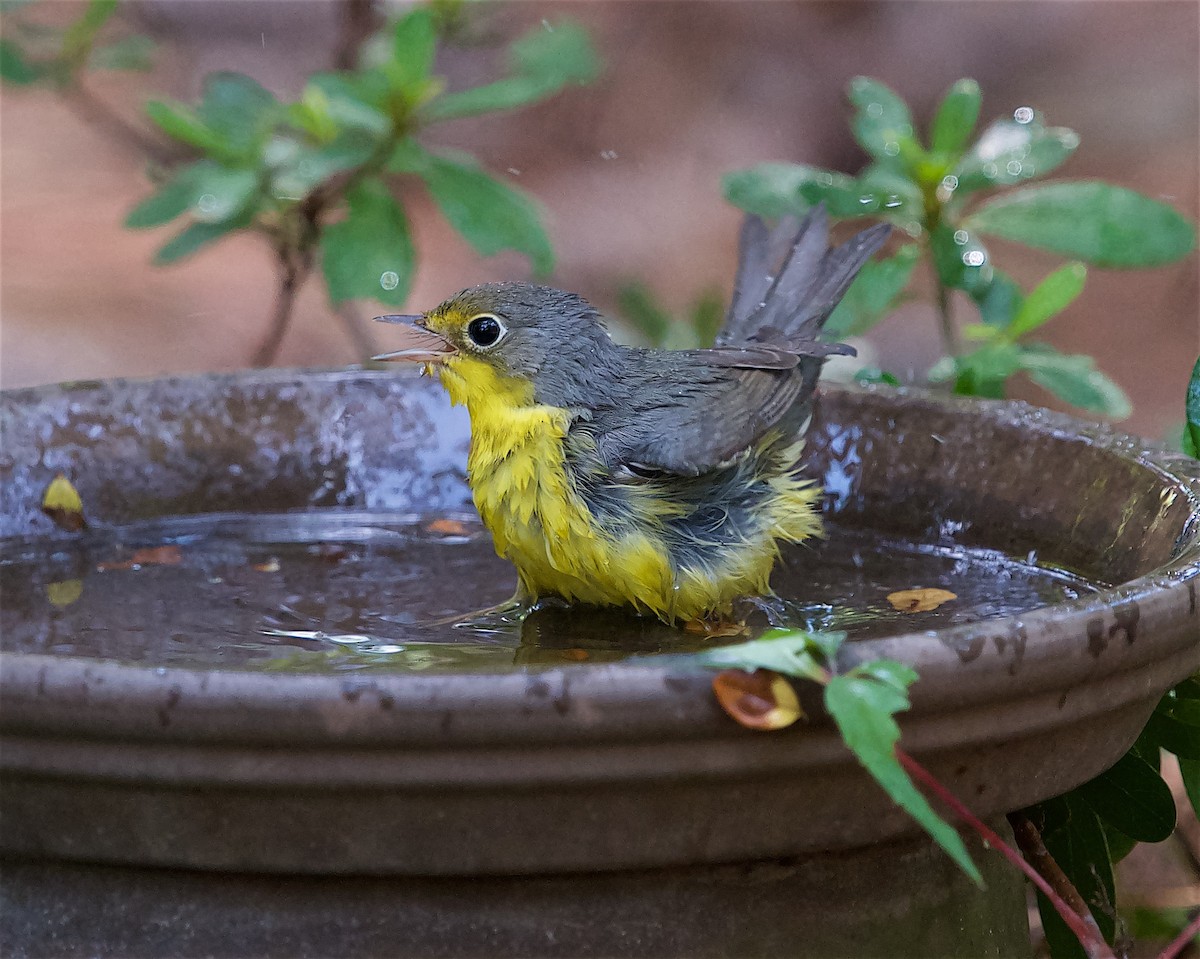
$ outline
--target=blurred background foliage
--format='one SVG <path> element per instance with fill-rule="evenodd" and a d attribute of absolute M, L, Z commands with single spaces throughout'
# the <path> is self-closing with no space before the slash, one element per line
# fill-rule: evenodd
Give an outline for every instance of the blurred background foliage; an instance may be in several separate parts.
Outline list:
<path fill-rule="evenodd" d="M 739 212 L 727 202 L 778 214 L 820 197 L 837 215 L 876 185 L 882 214 L 909 228 L 833 322 L 863 353 L 842 375 L 913 382 L 932 376 L 963 392 L 1008 395 L 1120 416 L 1133 401 L 1127 427 L 1155 437 L 1179 436 L 1178 391 L 1198 348 L 1195 256 L 1131 273 L 1102 249 L 1064 250 L 1066 266 L 1012 241 L 1020 209 L 987 213 L 1002 189 L 1027 190 L 1028 171 L 1135 190 L 1194 219 L 1196 207 L 1196 11 L 1183 5 L 1110 4 L 1085 14 L 1056 4 L 639 4 L 482 4 L 441 0 L 415 14 L 411 5 L 364 2 L 189 3 L 40 0 L 3 6 L 3 54 L 4 90 L 2 347 L 5 386 L 85 376 L 235 368 L 252 360 L 304 366 L 358 361 L 376 345 L 363 318 L 383 306 L 428 307 L 461 287 L 493 278 L 534 277 L 581 291 L 624 325 L 624 338 L 683 347 L 706 339 L 731 280 Z M 890 156 L 873 137 L 898 117 L 914 131 Z M 209 121 L 234 103 L 249 122 L 227 130 Z M 926 217 L 930 198 L 943 206 L 943 230 Z M 945 64 L 930 71 L 920 51 L 936 47 Z M 1079 260 L 1095 267 L 1081 292 Z M 941 204 L 947 175 L 959 181 Z"/>

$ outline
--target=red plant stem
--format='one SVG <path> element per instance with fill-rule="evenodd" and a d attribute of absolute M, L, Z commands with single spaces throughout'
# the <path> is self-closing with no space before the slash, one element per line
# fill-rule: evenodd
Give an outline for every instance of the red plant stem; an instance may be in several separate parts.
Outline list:
<path fill-rule="evenodd" d="M 1103 938 L 1090 915 L 1085 919 L 1072 910 L 1041 874 L 1036 870 L 998 835 L 977 817 L 945 786 L 906 752 L 896 746 L 895 753 L 898 760 L 912 778 L 920 783 L 955 813 L 957 817 L 973 829 L 990 846 L 998 851 L 1026 876 L 1047 898 L 1078 939 L 1090 959 L 1115 959 L 1114 953 Z"/>
<path fill-rule="evenodd" d="M 1156 959 L 1176 959 L 1191 942 L 1200 935 L 1200 914 L 1198 914 L 1171 944 L 1166 947 Z"/>

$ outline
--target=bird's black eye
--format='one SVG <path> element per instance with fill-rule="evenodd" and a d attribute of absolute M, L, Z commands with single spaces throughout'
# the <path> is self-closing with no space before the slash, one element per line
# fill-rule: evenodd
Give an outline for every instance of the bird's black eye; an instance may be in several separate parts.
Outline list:
<path fill-rule="evenodd" d="M 488 314 L 483 314 L 472 319 L 467 327 L 467 334 L 473 343 L 481 347 L 489 347 L 496 343 L 505 331 L 504 327 L 496 317 Z"/>

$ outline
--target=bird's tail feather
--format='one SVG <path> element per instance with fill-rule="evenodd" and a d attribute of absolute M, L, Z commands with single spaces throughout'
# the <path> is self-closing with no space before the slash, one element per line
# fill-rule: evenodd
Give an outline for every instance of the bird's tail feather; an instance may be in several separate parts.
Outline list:
<path fill-rule="evenodd" d="M 866 261 L 887 240 L 891 227 L 882 223 L 860 232 L 839 247 L 828 247 L 829 219 L 822 203 L 812 209 L 800 223 L 787 216 L 771 231 L 757 215 L 747 215 L 741 233 L 734 293 L 724 325 L 717 338 L 717 346 L 756 342 L 790 346 L 816 341 L 822 327 Z"/>

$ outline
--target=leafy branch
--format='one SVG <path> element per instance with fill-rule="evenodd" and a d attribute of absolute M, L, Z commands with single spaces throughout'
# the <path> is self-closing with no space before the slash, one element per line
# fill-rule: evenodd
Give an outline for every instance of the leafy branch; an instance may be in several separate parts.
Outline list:
<path fill-rule="evenodd" d="M 278 288 L 269 328 L 254 355 L 255 365 L 271 363 L 290 324 L 296 294 L 318 267 L 335 309 L 361 297 L 400 307 L 408 296 L 418 259 L 408 220 L 395 189 L 408 181 L 421 184 L 453 227 L 483 256 L 512 249 L 525 255 L 539 276 L 553 269 L 553 253 L 534 200 L 489 173 L 469 154 L 427 148 L 421 138 L 430 127 L 451 119 L 517 108 L 543 100 L 572 85 L 587 83 L 598 74 L 599 64 L 584 31 L 572 24 L 541 24 L 510 47 L 507 76 L 476 88 L 451 92 L 435 70 L 440 28 L 454 29 L 457 15 L 446 2 L 412 10 L 367 41 L 362 11 L 351 10 L 336 57 L 347 68 L 311 76 L 297 101 L 284 103 L 248 76 L 222 72 L 207 76 L 201 101 L 195 106 L 164 100 L 149 101 L 146 115 L 173 146 L 165 152 L 143 133 L 125 124 L 119 129 L 81 93 L 80 73 L 100 53 L 97 36 L 116 8 L 115 0 L 91 0 L 82 17 L 59 37 L 56 48 L 40 60 L 7 37 L 0 48 L 0 75 L 13 83 L 49 83 L 89 109 L 109 130 L 140 147 L 165 167 L 155 192 L 130 211 L 125 226 L 139 230 L 179 222 L 184 226 L 155 254 L 156 265 L 172 264 L 235 232 L 250 232 L 266 238 L 275 256 Z"/>
<path fill-rule="evenodd" d="M 906 296 L 919 262 L 924 262 L 933 282 L 936 314 L 944 356 L 928 373 L 929 382 L 946 383 L 959 394 L 1003 397 L 1010 379 L 1020 373 L 1075 407 L 1119 418 L 1131 409 L 1124 392 L 1085 355 L 1066 355 L 1029 337 L 1069 306 L 1083 288 L 1087 264 L 1104 268 L 1146 268 L 1176 261 L 1195 249 L 1195 227 L 1169 206 L 1129 190 L 1096 181 L 1065 181 L 1028 185 L 1066 163 L 1080 141 L 1070 129 L 1047 126 L 1040 114 L 1026 106 L 992 123 L 972 142 L 982 103 L 980 87 L 970 78 L 953 83 L 938 106 L 925 143 L 918 139 L 910 109 L 898 95 L 877 80 L 859 76 L 849 86 L 852 133 L 871 161 L 856 177 L 802 164 L 770 163 L 728 174 L 723 181 L 725 196 L 738 207 L 769 218 L 802 214 L 821 201 L 837 219 L 875 218 L 891 221 L 907 239 L 891 257 L 867 265 L 828 322 L 831 336 L 860 335 L 875 326 Z M 983 237 L 1000 237 L 1073 259 L 1026 294 L 1013 279 L 995 265 Z M 964 300 L 974 306 L 979 322 L 962 327 L 954 313 L 955 304 Z"/>
<path fill-rule="evenodd" d="M 722 707 L 742 725 L 759 730 L 780 729 L 802 718 L 797 695 L 785 677 L 797 677 L 823 686 L 825 708 L 851 752 L 881 786 L 977 884 L 981 879 L 957 832 L 931 808 L 917 783 L 1022 872 L 1036 887 L 1046 935 L 1053 955 L 1111 959 L 1116 926 L 1112 863 L 1139 841 L 1160 841 L 1170 835 L 1175 825 L 1173 800 L 1156 767 L 1159 747 L 1177 752 L 1193 804 L 1200 804 L 1200 677 L 1187 680 L 1166 695 L 1134 749 L 1113 767 L 1072 792 L 1009 817 L 1024 857 L 977 817 L 951 791 L 899 745 L 900 733 L 894 715 L 909 708 L 908 688 L 917 677 L 911 668 L 888 659 L 858 665 L 839 675 L 835 656 L 846 635 L 774 630 L 757 641 L 711 650 L 698 657 L 703 665 L 721 671 L 714 677 L 713 690 Z"/>

